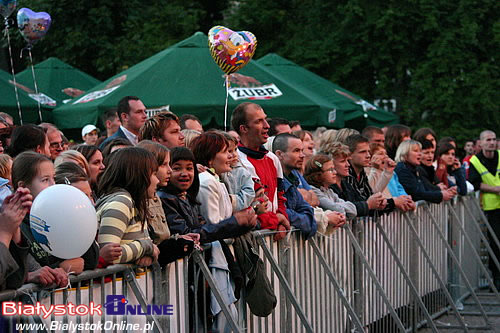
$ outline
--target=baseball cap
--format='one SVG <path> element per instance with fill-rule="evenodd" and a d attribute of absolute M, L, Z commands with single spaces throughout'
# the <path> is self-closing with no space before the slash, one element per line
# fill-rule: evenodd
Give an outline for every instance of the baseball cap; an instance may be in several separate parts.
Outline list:
<path fill-rule="evenodd" d="M 90 124 L 85 126 L 84 126 L 82 130 L 82 138 L 86 135 L 95 130 L 98 130 L 96 126 Z"/>

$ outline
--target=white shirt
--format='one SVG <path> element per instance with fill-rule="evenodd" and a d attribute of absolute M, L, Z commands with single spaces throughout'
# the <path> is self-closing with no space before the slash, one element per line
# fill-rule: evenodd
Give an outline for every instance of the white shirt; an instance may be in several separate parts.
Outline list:
<path fill-rule="evenodd" d="M 199 192 L 196 199 L 201 203 L 200 210 L 201 214 L 211 223 L 215 224 L 231 216 L 232 214 L 232 203 L 228 192 L 224 184 L 219 181 L 218 176 L 213 175 L 207 171 L 199 174 L 200 186 Z"/>
<path fill-rule="evenodd" d="M 121 125 L 120 124 L 120 129 L 122 130 L 126 137 L 133 145 L 137 145 L 138 144 L 138 140 L 137 135 L 134 134 Z"/>

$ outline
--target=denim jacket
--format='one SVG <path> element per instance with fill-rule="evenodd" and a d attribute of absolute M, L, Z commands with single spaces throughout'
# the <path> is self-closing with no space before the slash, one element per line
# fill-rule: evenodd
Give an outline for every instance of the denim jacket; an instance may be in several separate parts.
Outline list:
<path fill-rule="evenodd" d="M 314 235 L 317 230 L 317 224 L 314 215 L 314 210 L 303 198 L 297 188 L 298 184 L 297 178 L 292 174 L 284 177 L 283 181 L 284 189 L 284 195 L 287 200 L 285 203 L 288 216 L 291 225 L 301 230 L 302 233 L 306 239 Z"/>

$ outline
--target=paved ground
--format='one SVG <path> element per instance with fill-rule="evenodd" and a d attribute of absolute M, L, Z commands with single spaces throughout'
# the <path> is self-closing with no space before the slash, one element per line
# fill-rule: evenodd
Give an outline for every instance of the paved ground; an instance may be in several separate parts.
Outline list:
<path fill-rule="evenodd" d="M 464 303 L 464 307 L 463 311 L 466 324 L 471 327 L 470 332 L 482 332 L 489 333 L 496 332 L 500 333 L 500 300 L 496 299 L 493 294 L 482 293 L 479 297 L 484 309 L 488 313 L 492 313 L 497 315 L 488 316 L 491 323 L 491 329 L 474 329 L 473 326 L 484 326 L 484 320 L 482 316 L 476 316 L 468 315 L 467 312 L 479 312 L 479 308 L 474 301 L 472 297 L 469 297 Z M 458 321 L 454 315 L 451 313 L 435 320 L 436 326 L 452 325 L 453 326 L 458 325 Z M 448 333 L 463 332 L 463 329 L 453 329 L 439 328 L 439 331 Z M 431 330 L 426 328 L 418 331 L 423 333 L 432 332 Z"/>

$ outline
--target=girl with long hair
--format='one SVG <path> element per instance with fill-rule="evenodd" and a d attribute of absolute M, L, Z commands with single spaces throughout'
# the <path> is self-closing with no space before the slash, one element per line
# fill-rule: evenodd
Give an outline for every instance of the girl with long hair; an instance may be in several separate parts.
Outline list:
<path fill-rule="evenodd" d="M 156 175 L 158 164 L 153 155 L 144 149 L 136 147 L 127 147 L 119 150 L 110 155 L 109 164 L 99 179 L 97 194 L 99 198 L 96 204 L 99 225 L 98 243 L 102 247 L 110 243 L 120 244 L 122 254 L 111 263 L 134 263 L 144 266 L 148 266 L 158 259 L 159 249 L 152 241 L 147 234 L 148 206 L 148 199 L 153 198 L 159 181 Z"/>
<path fill-rule="evenodd" d="M 160 253 L 158 260 L 162 266 L 187 255 L 193 250 L 195 244 L 198 244 L 200 236 L 198 233 L 189 233 L 185 235 L 172 234 L 169 229 L 162 203 L 157 194 L 155 193 L 154 197 L 149 199 L 148 206 L 149 213 L 148 226 L 149 233 L 154 243 L 158 246 Z M 168 148 L 156 142 L 148 140 L 143 140 L 137 146 L 147 150 L 153 154 L 156 159 L 159 166 L 157 172 L 157 176 L 159 180 L 158 188 L 167 186 L 171 176 L 170 157 L 170 152 Z"/>
<path fill-rule="evenodd" d="M 460 161 L 456 157 L 456 148 L 452 144 L 448 143 L 439 144 L 436 152 L 437 164 L 436 176 L 438 177 L 439 181 L 446 185 L 447 188 L 452 188 L 457 187 L 458 194 L 463 195 L 467 195 L 467 186 L 465 176 L 465 171 L 461 167 Z"/>
<path fill-rule="evenodd" d="M 395 158 L 398 147 L 402 142 L 411 139 L 411 129 L 405 125 L 397 124 L 389 126 L 385 134 L 385 148 L 389 157 L 394 160 Z"/>
<path fill-rule="evenodd" d="M 89 169 L 90 185 L 95 193 L 97 189 L 98 178 L 103 172 L 105 168 L 103 161 L 103 156 L 100 150 L 97 146 L 81 144 L 80 145 L 74 146 L 73 149 L 79 152 L 84 156 L 88 163 Z"/>
<path fill-rule="evenodd" d="M 335 170 L 332 158 L 328 155 L 324 154 L 317 154 L 312 156 L 310 160 L 306 163 L 305 172 L 305 178 L 311 187 L 312 191 L 316 194 L 320 202 L 319 206 L 325 210 L 330 210 L 344 214 L 348 219 L 352 219 L 356 217 L 357 213 L 355 205 L 348 201 L 344 201 L 329 187 L 337 183 L 337 171 Z"/>
<path fill-rule="evenodd" d="M 27 151 L 18 155 L 13 163 L 12 170 L 12 180 L 14 188 L 25 187 L 29 189 L 34 199 L 45 189 L 55 184 L 54 179 L 54 167 L 52 161 L 46 156 L 31 151 Z M 21 231 L 28 245 L 30 253 L 37 262 L 42 266 L 48 266 L 54 269 L 60 268 L 62 272 L 73 272 L 77 274 L 81 273 L 84 269 L 93 269 L 97 266 L 98 249 L 96 244 L 92 244 L 87 252 L 79 258 L 74 258 L 65 260 L 51 255 L 38 243 L 33 234 L 30 227 L 29 214 L 26 215 L 21 226 Z M 68 215 L 68 223 L 71 223 L 71 217 Z"/>

